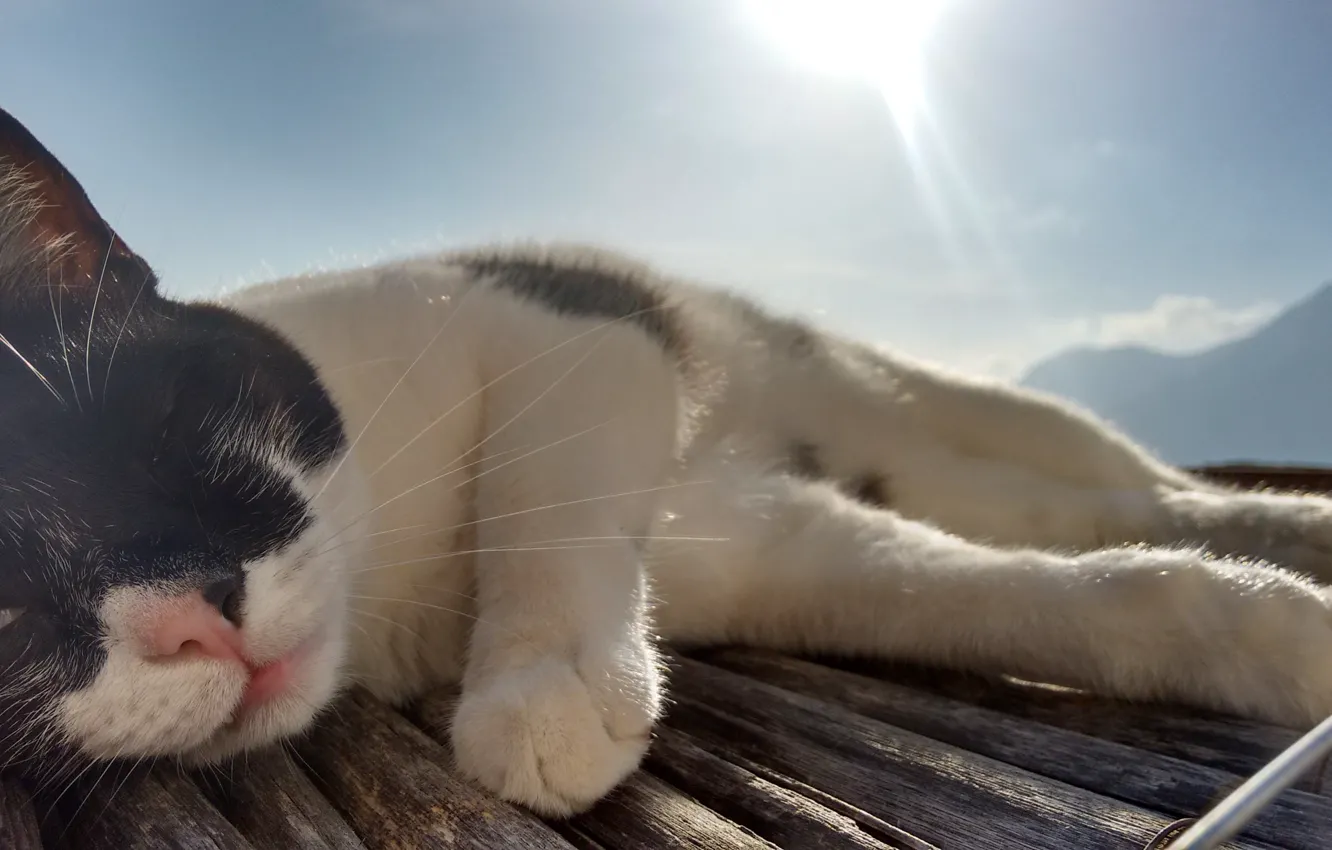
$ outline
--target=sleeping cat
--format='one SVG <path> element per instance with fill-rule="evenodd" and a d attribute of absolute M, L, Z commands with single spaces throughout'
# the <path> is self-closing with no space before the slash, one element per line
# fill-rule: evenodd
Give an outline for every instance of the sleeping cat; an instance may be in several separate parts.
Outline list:
<path fill-rule="evenodd" d="M 664 686 L 653 644 L 736 642 L 791 650 L 870 654 L 1025 675 L 1139 700 L 1167 699 L 1304 727 L 1332 708 L 1332 501 L 1297 495 L 1229 491 L 1162 463 L 1096 419 L 1043 395 L 950 375 L 771 314 L 735 296 L 669 279 L 622 257 L 581 249 L 510 249 L 427 257 L 250 287 L 216 303 L 184 303 L 160 293 L 154 272 L 103 222 L 72 175 L 10 115 L 0 116 L 0 495 L 0 761 L 31 779 L 74 773 L 107 760 L 169 757 L 204 764 L 302 732 L 349 682 L 397 702 L 449 681 L 463 686 L 451 733 L 459 769 L 498 795 L 554 817 L 587 808 L 637 767 L 662 707 Z"/>

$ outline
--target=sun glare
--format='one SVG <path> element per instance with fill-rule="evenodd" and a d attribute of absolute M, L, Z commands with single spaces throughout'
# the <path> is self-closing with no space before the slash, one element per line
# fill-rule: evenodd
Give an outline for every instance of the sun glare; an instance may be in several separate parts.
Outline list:
<path fill-rule="evenodd" d="M 880 89 L 894 117 L 904 132 L 909 133 L 922 103 L 922 49 L 942 6 L 942 0 L 746 0 L 748 11 L 758 28 L 794 60 L 817 72 L 854 77 L 868 81 Z"/>

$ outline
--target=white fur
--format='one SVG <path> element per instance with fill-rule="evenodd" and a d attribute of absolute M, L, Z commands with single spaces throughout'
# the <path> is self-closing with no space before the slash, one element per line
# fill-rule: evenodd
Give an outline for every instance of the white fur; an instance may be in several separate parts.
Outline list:
<path fill-rule="evenodd" d="M 348 675 L 387 699 L 402 700 L 438 684 L 461 681 L 464 691 L 451 734 L 461 768 L 486 787 L 547 814 L 565 814 L 587 807 L 636 767 L 663 699 L 653 636 L 684 642 L 740 641 L 775 647 L 863 652 L 1020 673 L 1130 697 L 1175 699 L 1301 726 L 1332 711 L 1332 623 L 1327 589 L 1287 571 L 1212 556 L 1180 542 L 1205 539 L 1246 559 L 1269 558 L 1332 580 L 1332 502 L 1320 498 L 1230 492 L 1161 463 L 1094 418 L 1050 398 L 956 376 L 764 315 L 738 298 L 683 284 L 669 284 L 669 298 L 683 314 L 691 357 L 687 381 L 655 342 L 631 323 L 561 317 L 470 277 L 445 257 L 281 282 L 239 293 L 232 303 L 285 333 L 316 365 L 346 419 L 351 451 L 304 488 L 317 498 L 321 528 L 272 564 L 251 567 L 254 630 L 271 629 L 275 648 L 325 615 L 348 649 Z M 308 722 L 310 706 L 275 705 L 261 727 L 227 739 L 215 729 L 234 682 L 202 666 L 180 682 L 153 683 L 114 651 L 105 679 L 134 680 L 180 697 L 197 726 L 172 741 L 214 756 Z M 875 471 L 887 480 L 894 511 L 864 507 L 827 484 L 793 478 L 780 466 L 794 441 L 815 443 L 832 477 Z M 90 712 L 131 698 L 110 685 L 66 710 L 74 729 L 105 753 L 125 740 L 125 729 L 97 737 Z M 571 261 L 646 272 L 622 259 L 572 253 Z M 328 693 L 322 677 L 306 696 L 312 704 Z M 301 597 L 334 601 L 289 611 Z M 137 718 L 160 741 L 167 727 Z M 337 667 L 332 647 L 321 671 Z"/>

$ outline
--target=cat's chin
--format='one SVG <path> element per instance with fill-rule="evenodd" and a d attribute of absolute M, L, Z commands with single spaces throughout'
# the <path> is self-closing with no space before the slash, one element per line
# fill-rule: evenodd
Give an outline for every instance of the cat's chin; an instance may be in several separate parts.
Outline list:
<path fill-rule="evenodd" d="M 216 764 L 242 753 L 265 747 L 305 731 L 336 695 L 340 687 L 345 644 L 341 636 L 320 631 L 287 656 L 255 674 L 254 685 L 241 699 L 231 717 L 200 745 L 180 754 L 178 759 L 185 764 L 199 767 Z"/>

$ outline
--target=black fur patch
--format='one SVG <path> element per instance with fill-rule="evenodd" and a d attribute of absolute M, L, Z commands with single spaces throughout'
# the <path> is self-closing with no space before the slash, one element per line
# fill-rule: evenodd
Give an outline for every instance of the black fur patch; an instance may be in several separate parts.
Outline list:
<path fill-rule="evenodd" d="M 642 329 L 668 352 L 680 359 L 684 358 L 686 346 L 680 318 L 656 286 L 630 271 L 613 271 L 590 266 L 581 266 L 574 262 L 493 255 L 462 259 L 462 265 L 478 277 L 493 277 L 499 286 L 525 298 L 537 301 L 560 315 L 627 320 Z"/>
<path fill-rule="evenodd" d="M 847 496 L 869 506 L 890 509 L 892 500 L 887 478 L 881 474 L 869 472 L 841 481 L 826 466 L 816 445 L 806 441 L 797 441 L 789 445 L 787 467 L 792 475 L 811 481 L 832 481 Z"/>
<path fill-rule="evenodd" d="M 0 665 L 14 683 L 42 672 L 41 699 L 22 688 L 0 693 L 0 735 L 13 742 L 4 758 L 32 757 L 25 747 L 48 744 L 40 725 L 49 701 L 89 685 L 106 658 L 97 611 L 106 594 L 117 587 L 166 584 L 202 588 L 230 580 L 244 593 L 243 565 L 292 543 L 312 522 L 307 505 L 284 476 L 228 439 L 239 432 L 271 435 L 296 463 L 309 469 L 331 461 L 345 441 L 339 414 L 300 354 L 268 330 L 220 308 L 182 305 L 147 293 L 131 313 L 98 311 L 89 355 L 85 353 L 89 308 L 65 306 L 63 334 L 50 309 L 26 309 L 0 298 L 0 331 L 34 368 L 7 350 L 0 356 L 0 546 L 0 609 L 22 610 L 20 617 L 0 630 Z M 46 767 L 66 757 L 51 751 L 23 766 Z M 45 375 L 54 393 L 32 371 Z M 24 736 L 15 731 L 35 723 Z"/>
<path fill-rule="evenodd" d="M 851 498 L 873 507 L 886 508 L 891 507 L 892 500 L 887 481 L 884 476 L 876 473 L 866 473 L 843 483 L 842 488 Z"/>
<path fill-rule="evenodd" d="M 820 480 L 826 478 L 827 474 L 824 468 L 816 446 L 808 442 L 800 441 L 791 445 L 789 452 L 789 461 L 792 473 L 797 476 L 809 480 Z"/>

